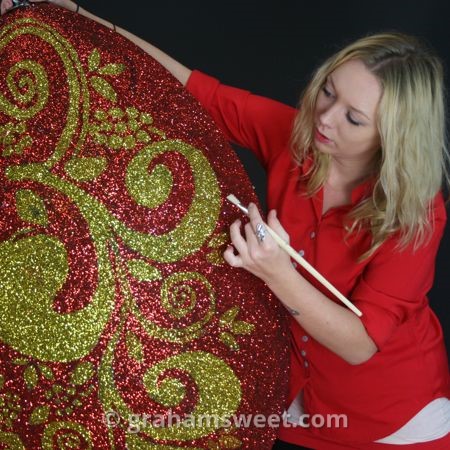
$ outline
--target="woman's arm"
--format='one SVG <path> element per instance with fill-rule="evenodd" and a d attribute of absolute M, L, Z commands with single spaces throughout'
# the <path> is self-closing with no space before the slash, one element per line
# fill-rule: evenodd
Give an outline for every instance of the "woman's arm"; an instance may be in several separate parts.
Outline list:
<path fill-rule="evenodd" d="M 190 76 L 192 71 L 165 53 L 144 40 L 125 30 L 117 26 L 115 30 L 128 39 L 142 49 L 156 60 L 170 72 L 174 77 L 178 79 L 183 86 L 185 86 Z M 93 15 L 84 10 L 83 11 L 84 15 L 93 19 L 96 20 L 96 16 Z"/>
<path fill-rule="evenodd" d="M 116 31 L 128 39 L 158 61 L 163 66 L 185 86 L 192 71 L 165 53 L 142 39 L 127 31 L 119 27 L 115 27 Z M 70 0 L 48 0 L 48 2 L 80 14 L 110 28 L 114 27 L 110 22 L 98 17 L 79 6 L 74 2 Z M 12 0 L 2 0 L 1 13 L 3 13 L 12 6 Z M 31 3 L 39 3 L 47 0 L 30 0 Z"/>
<path fill-rule="evenodd" d="M 282 250 L 270 236 L 266 237 L 263 243 L 257 241 L 254 231 L 258 223 L 263 222 L 257 208 L 254 204 L 249 204 L 249 211 L 250 222 L 245 225 L 245 237 L 241 235 L 239 220 L 233 223 L 230 229 L 231 241 L 238 252 L 236 256 L 231 246 L 224 252 L 224 258 L 231 266 L 244 268 L 263 280 L 271 290 L 286 307 L 307 333 L 330 350 L 352 365 L 360 364 L 370 359 L 378 350 L 374 342 L 367 332 L 361 320 L 352 312 L 346 308 L 332 301 L 318 290 L 297 272 L 292 265 L 289 255 Z M 271 210 L 268 216 L 268 225 L 278 233 L 284 240 L 288 241 L 289 237 L 276 217 L 275 211 Z"/>

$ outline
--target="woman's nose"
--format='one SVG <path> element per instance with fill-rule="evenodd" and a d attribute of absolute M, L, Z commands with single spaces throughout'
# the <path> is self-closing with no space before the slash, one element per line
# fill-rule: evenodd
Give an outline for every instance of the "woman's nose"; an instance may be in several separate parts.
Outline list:
<path fill-rule="evenodd" d="M 319 116 L 319 119 L 320 125 L 326 128 L 331 128 L 334 126 L 337 109 L 335 104 L 331 104 L 333 105 L 329 105 L 324 109 L 322 110 Z"/>

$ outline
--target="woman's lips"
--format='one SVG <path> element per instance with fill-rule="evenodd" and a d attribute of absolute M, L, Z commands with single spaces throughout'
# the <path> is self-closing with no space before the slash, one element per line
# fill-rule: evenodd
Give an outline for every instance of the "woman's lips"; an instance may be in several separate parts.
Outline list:
<path fill-rule="evenodd" d="M 332 142 L 331 139 L 328 138 L 324 135 L 316 128 L 315 131 L 315 140 L 316 138 L 319 142 L 327 144 L 331 142 Z"/>

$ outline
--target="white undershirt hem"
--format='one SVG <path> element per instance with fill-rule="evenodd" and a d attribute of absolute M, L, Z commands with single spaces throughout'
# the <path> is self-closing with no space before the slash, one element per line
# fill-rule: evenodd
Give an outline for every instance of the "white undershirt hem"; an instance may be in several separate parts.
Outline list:
<path fill-rule="evenodd" d="M 374 442 L 386 444 L 403 445 L 428 442 L 445 437 L 450 431 L 450 400 L 444 397 L 441 397 L 429 403 L 402 427 L 390 435 Z M 301 418 L 305 413 L 303 406 L 303 392 L 300 392 L 288 409 L 287 419 L 290 423 L 297 424 L 301 423 Z"/>

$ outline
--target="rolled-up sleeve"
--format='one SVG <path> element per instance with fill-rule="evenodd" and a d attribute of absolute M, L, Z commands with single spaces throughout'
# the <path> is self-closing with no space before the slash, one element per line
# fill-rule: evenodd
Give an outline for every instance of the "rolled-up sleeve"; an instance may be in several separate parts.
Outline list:
<path fill-rule="evenodd" d="M 248 91 L 221 84 L 218 80 L 195 70 L 191 75 L 186 86 L 188 90 L 202 105 L 209 113 L 217 125 L 225 135 L 228 140 L 254 152 L 262 164 L 266 168 L 279 151 L 286 149 L 289 145 L 293 122 L 296 114 L 296 109 L 267 98 L 255 95 Z"/>
<path fill-rule="evenodd" d="M 433 285 L 436 255 L 445 227 L 446 217 L 445 208 L 440 195 L 435 208 L 435 217 L 432 235 L 426 244 L 415 250 L 413 244 L 403 249 L 398 249 L 398 239 L 392 238 L 385 242 L 367 266 L 352 293 L 351 297 L 356 306 L 363 312 L 361 319 L 369 335 L 381 351 L 397 327 L 406 321 L 418 310 L 424 307 L 428 303 L 427 294 Z"/>

